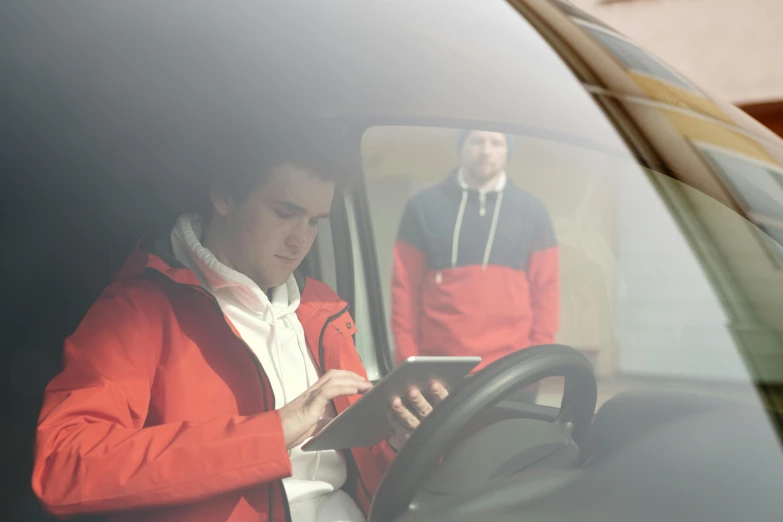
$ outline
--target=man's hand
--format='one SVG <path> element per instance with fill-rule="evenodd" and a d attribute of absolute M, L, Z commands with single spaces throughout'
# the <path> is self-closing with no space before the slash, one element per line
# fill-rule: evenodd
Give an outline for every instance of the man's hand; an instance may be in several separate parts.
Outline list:
<path fill-rule="evenodd" d="M 398 396 L 392 400 L 387 416 L 395 432 L 389 439 L 389 443 L 397 452 L 401 449 L 415 429 L 419 426 L 422 420 L 429 415 L 438 404 L 448 396 L 448 392 L 441 383 L 433 382 L 429 389 L 431 400 L 428 401 L 418 388 L 409 391 L 408 399 L 411 405 L 410 410 Z"/>
<path fill-rule="evenodd" d="M 323 418 L 331 400 L 340 396 L 347 396 L 364 393 L 373 386 L 369 381 L 352 372 L 344 370 L 329 370 L 315 384 L 288 404 L 282 407 L 279 411 L 282 423 L 286 447 L 292 449 L 319 431 L 329 420 Z"/>

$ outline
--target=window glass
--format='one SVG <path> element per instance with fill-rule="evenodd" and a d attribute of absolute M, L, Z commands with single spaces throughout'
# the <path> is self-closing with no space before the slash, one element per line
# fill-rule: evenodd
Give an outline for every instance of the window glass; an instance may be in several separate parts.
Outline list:
<path fill-rule="evenodd" d="M 717 172 L 721 174 L 725 181 L 740 199 L 742 205 L 748 212 L 769 218 L 783 220 L 783 173 L 780 169 L 753 159 L 745 157 L 737 153 L 725 150 L 715 146 L 702 145 L 698 148 Z"/>
<path fill-rule="evenodd" d="M 612 31 L 613 29 L 601 21 L 592 16 L 565 0 L 555 0 L 554 3 L 562 10 L 572 18 L 585 21 Z"/>
<path fill-rule="evenodd" d="M 649 75 L 692 91 L 696 89 L 659 60 L 629 41 L 614 34 L 587 24 L 581 24 L 588 32 L 605 46 L 630 70 Z"/>
<path fill-rule="evenodd" d="M 572 346 L 591 360 L 598 378 L 599 405 L 627 390 L 680 391 L 752 399 L 783 382 L 783 271 L 759 247 L 758 230 L 741 216 L 693 188 L 717 181 L 710 167 L 691 146 L 663 99 L 648 104 L 605 88 L 614 82 L 599 77 L 600 85 L 583 85 L 563 60 L 579 61 L 586 82 L 603 74 L 649 75 L 698 92 L 676 73 L 617 34 L 582 19 L 571 23 L 565 14 L 541 0 L 438 0 L 265 2 L 135 2 L 14 0 L 2 3 L 0 46 L 4 95 L 1 99 L 7 205 L 5 269 L 7 389 L 0 434 L 18 479 L 6 494 L 30 501 L 9 520 L 34 520 L 44 516 L 29 487 L 34 434 L 45 382 L 60 366 L 64 339 L 69 336 L 143 232 L 162 230 L 164 245 L 176 217 L 216 195 L 235 211 L 246 194 L 264 195 L 244 212 L 251 226 L 224 229 L 227 244 L 241 236 L 242 269 L 264 278 L 262 260 L 292 267 L 313 231 L 311 217 L 327 215 L 332 193 L 321 175 L 348 174 L 362 189 L 335 198 L 331 223 L 322 223 L 308 268 L 352 306 L 357 350 L 372 380 L 387 371 L 385 361 L 415 354 L 481 354 L 485 366 L 511 352 L 553 342 Z M 236 387 L 224 378 L 238 375 L 240 386 L 289 385 L 281 361 L 299 361 L 297 328 L 269 328 L 265 318 L 278 316 L 259 286 L 226 284 L 227 292 L 258 297 L 233 325 L 251 350 L 225 351 L 209 330 L 192 350 L 194 366 L 162 357 L 149 391 L 132 367 L 117 369 L 135 397 L 106 388 L 114 372 L 76 372 L 98 384 L 78 392 L 110 391 L 106 405 L 137 427 L 173 423 L 201 426 L 204 419 L 259 413 L 262 398 L 233 396 Z M 71 500 L 90 490 L 72 471 L 82 466 L 74 424 L 110 420 L 113 411 L 95 416 L 78 407 L 64 407 L 65 431 L 51 440 L 75 442 L 74 451 L 61 444 L 65 483 L 53 477 L 49 508 L 75 509 Z M 780 239 L 780 198 L 761 170 L 737 172 L 724 173 L 728 185 L 765 220 L 753 220 Z M 335 296 L 313 303 L 297 310 L 312 349 L 314 333 L 336 339 L 329 362 L 354 361 L 349 344 L 326 328 L 345 328 Z M 274 492 L 276 514 L 289 483 L 257 484 L 237 508 L 264 517 L 267 492 Z M 378 477 L 357 447 L 355 470 L 346 451 L 347 477 L 360 468 L 367 483 L 332 484 L 368 498 Z M 592 56 L 569 41 L 588 38 L 574 23 L 585 25 L 618 59 L 615 67 L 595 67 L 606 56 Z M 557 407 L 563 396 L 562 379 L 550 379 L 525 391 L 525 399 Z M 141 483 L 108 479 L 115 486 L 103 500 L 130 498 Z M 642 438 L 653 429 L 644 414 L 619 420 Z M 237 176 L 233 190 L 209 191 L 198 182 Z M 282 322 L 295 327 L 293 303 L 278 302 Z M 306 319 L 306 308 L 326 309 L 335 322 Z M 766 426 L 767 416 L 747 417 L 744 411 L 729 418 Z M 273 171 L 278 184 L 243 185 Z M 636 151 L 653 165 L 666 164 L 666 175 L 642 166 Z M 143 351 L 122 350 L 95 363 L 110 362 Z M 187 401 L 173 406 L 166 391 L 176 388 Z M 673 441 L 670 454 L 675 459 L 691 448 Z M 107 423 L 105 432 L 122 437 L 127 431 Z M 93 457 L 106 452 L 85 439 Z M 629 129 L 630 151 L 617 129 Z M 251 366 L 254 353 L 268 378 Z M 211 376 L 216 394 L 198 376 Z M 720 157 L 717 166 L 728 171 L 734 168 Z M 299 371 L 290 384 L 307 382 Z M 514 10 L 523 5 L 531 23 Z M 546 40 L 533 24 L 546 25 Z M 667 92 L 667 101 L 688 98 Z M 189 332 L 163 339 L 186 340 Z M 203 326 L 183 316 L 185 326 Z M 161 354 L 178 355 L 161 344 Z M 501 461 L 511 454 L 499 446 Z"/>
<path fill-rule="evenodd" d="M 768 241 L 770 248 L 777 252 L 781 260 L 783 260 L 783 225 L 762 225 L 759 227 L 772 238 L 772 241 Z"/>
<path fill-rule="evenodd" d="M 599 387 L 603 399 L 624 388 L 628 375 L 645 375 L 657 382 L 680 379 L 744 381 L 749 377 L 732 335 L 731 323 L 698 258 L 654 185 L 679 182 L 642 168 L 619 148 L 598 150 L 572 143 L 523 134 L 505 136 L 502 132 L 472 132 L 469 136 L 483 136 L 473 145 L 459 128 L 380 126 L 367 129 L 361 144 L 380 269 L 389 339 L 398 360 L 412 354 L 482 355 L 487 363 L 513 350 L 554 342 L 572 345 L 592 359 L 603 382 Z M 467 184 L 465 148 L 480 146 L 478 169 L 492 162 L 492 143 L 483 141 L 485 136 L 511 144 L 511 159 L 504 165 L 505 185 L 482 192 Z M 561 391 L 543 383 L 537 401 L 556 405 Z M 730 211 L 720 219 L 743 220 Z"/>

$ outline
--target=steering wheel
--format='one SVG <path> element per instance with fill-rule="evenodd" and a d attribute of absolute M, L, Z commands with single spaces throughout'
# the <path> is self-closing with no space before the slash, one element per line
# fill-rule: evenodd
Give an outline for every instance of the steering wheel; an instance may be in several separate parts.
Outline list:
<path fill-rule="evenodd" d="M 565 388 L 559 414 L 555 422 L 569 426 L 576 440 L 589 429 L 597 402 L 597 387 L 593 367 L 583 355 L 573 348 L 563 345 L 543 345 L 528 348 L 513 353 L 493 363 L 469 378 L 446 398 L 416 429 L 389 467 L 381 481 L 374 496 L 367 522 L 389 522 L 407 510 L 416 494 L 436 467 L 446 448 L 450 448 L 476 417 L 520 389 L 548 377 L 565 377 Z"/>

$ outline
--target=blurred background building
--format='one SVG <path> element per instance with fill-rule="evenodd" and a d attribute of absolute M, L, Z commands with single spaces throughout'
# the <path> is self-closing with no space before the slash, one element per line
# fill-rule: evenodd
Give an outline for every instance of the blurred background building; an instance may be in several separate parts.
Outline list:
<path fill-rule="evenodd" d="M 783 136 L 783 29 L 783 0 L 570 0 L 572 4 L 586 11 L 636 42 L 643 48 L 655 54 L 679 72 L 710 93 L 737 105 L 778 134 Z"/>

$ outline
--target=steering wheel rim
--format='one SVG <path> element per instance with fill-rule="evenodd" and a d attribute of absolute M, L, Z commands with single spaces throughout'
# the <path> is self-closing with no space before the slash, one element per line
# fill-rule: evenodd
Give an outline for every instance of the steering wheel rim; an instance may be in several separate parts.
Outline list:
<path fill-rule="evenodd" d="M 557 422 L 572 423 L 573 438 L 580 438 L 589 428 L 597 401 L 597 386 L 592 365 L 581 353 L 569 346 L 554 344 L 531 347 L 509 354 L 475 374 L 449 395 L 414 432 L 385 473 L 375 493 L 367 522 L 389 522 L 405 511 L 431 471 L 436 467 L 444 449 L 450 447 L 475 417 L 485 410 L 522 388 L 548 377 L 565 377 L 565 389 Z"/>

